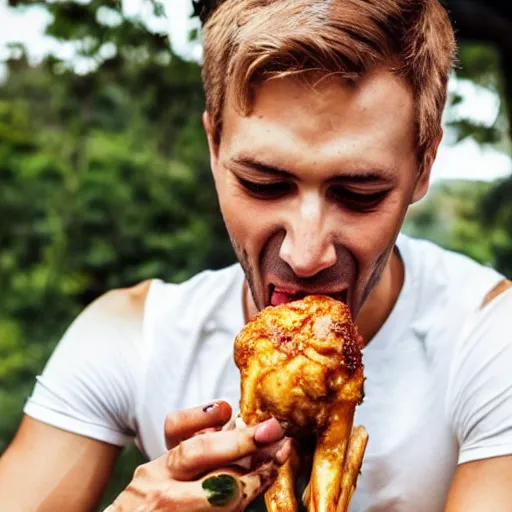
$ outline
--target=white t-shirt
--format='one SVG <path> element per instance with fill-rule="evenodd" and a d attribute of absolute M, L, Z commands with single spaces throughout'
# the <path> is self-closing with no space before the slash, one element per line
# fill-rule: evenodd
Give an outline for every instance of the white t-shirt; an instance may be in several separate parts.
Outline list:
<path fill-rule="evenodd" d="M 366 399 L 357 411 L 356 422 L 365 426 L 370 437 L 351 512 L 441 512 L 457 463 L 512 453 L 512 290 L 503 293 L 481 310 L 484 297 L 503 277 L 493 270 L 427 242 L 400 236 L 397 245 L 405 265 L 405 283 L 391 315 L 364 351 Z M 87 308 L 72 325 L 50 359 L 25 408 L 26 414 L 59 428 L 122 446 L 133 440 L 150 460 L 165 452 L 163 425 L 167 413 L 224 397 L 236 408 L 239 400 L 239 373 L 233 361 L 233 340 L 243 326 L 242 293 L 244 275 L 238 264 L 219 271 L 206 271 L 179 285 L 155 280 L 150 285 L 141 322 L 101 300 Z"/>

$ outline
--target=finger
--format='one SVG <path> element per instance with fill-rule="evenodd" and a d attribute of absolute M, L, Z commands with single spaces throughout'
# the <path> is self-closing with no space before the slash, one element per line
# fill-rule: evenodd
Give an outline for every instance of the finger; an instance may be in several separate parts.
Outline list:
<path fill-rule="evenodd" d="M 255 441 L 260 444 L 269 444 L 279 440 L 284 437 L 284 430 L 280 423 L 276 419 L 272 418 L 256 426 L 255 437 Z"/>
<path fill-rule="evenodd" d="M 251 458 L 251 465 L 248 469 L 253 469 L 264 463 L 274 460 L 281 465 L 287 461 L 292 452 L 292 440 L 286 438 L 267 446 L 257 451 Z"/>
<path fill-rule="evenodd" d="M 196 437 L 194 436 L 200 435 L 217 432 L 221 430 L 222 430 L 223 427 L 217 427 L 213 428 L 209 428 L 201 430 L 193 434 L 191 437 Z"/>
<path fill-rule="evenodd" d="M 237 418 L 233 417 L 228 421 L 228 422 L 223 425 L 222 429 L 225 430 L 233 430 L 235 427 L 236 429 L 236 424 Z"/>
<path fill-rule="evenodd" d="M 190 408 L 168 415 L 165 421 L 164 429 L 167 449 L 171 449 L 177 445 L 182 441 L 190 437 L 199 431 L 211 428 L 221 427 L 228 422 L 231 417 L 232 411 L 231 407 L 226 401 L 217 401 L 201 407 Z"/>
<path fill-rule="evenodd" d="M 282 430 L 286 430 L 278 421 L 274 419 L 273 421 L 264 422 L 258 432 L 258 442 L 266 443 L 267 436 L 271 437 L 275 437 L 275 432 L 279 432 Z M 223 427 L 222 430 L 231 430 L 236 428 L 240 429 L 245 428 L 248 426 L 243 420 L 240 416 L 231 418 Z"/>
<path fill-rule="evenodd" d="M 232 464 L 241 459 L 257 452 L 261 448 L 265 447 L 257 439 L 264 439 L 270 445 L 275 443 L 274 450 L 269 449 L 268 456 L 280 463 L 276 455 L 282 447 L 275 444 L 284 438 L 284 430 L 274 428 L 272 424 L 274 421 L 279 427 L 279 423 L 274 420 L 269 420 L 261 425 L 228 431 L 222 431 L 193 437 L 181 443 L 176 447 L 168 452 L 167 465 L 173 478 L 180 480 L 190 480 L 210 470 Z"/>
<path fill-rule="evenodd" d="M 210 474 L 198 481 L 190 482 L 174 482 L 163 490 L 155 491 L 148 496 L 147 503 L 142 512 L 164 511 L 183 512 L 237 512 L 245 509 L 249 503 L 270 486 L 277 474 L 276 466 L 271 462 L 244 476 L 233 469 L 220 470 Z"/>
<path fill-rule="evenodd" d="M 244 469 L 248 471 L 256 469 L 259 466 L 264 463 L 274 460 L 280 465 L 284 464 L 291 454 L 292 450 L 292 446 L 291 439 L 285 439 L 287 438 L 267 446 L 255 452 L 251 455 L 244 457 L 233 462 L 233 465 Z"/>
<path fill-rule="evenodd" d="M 240 477 L 243 487 L 243 491 L 240 510 L 245 510 L 245 508 L 261 494 L 265 492 L 274 482 L 278 474 L 278 468 L 275 462 L 269 462 L 262 465 L 254 471 Z"/>

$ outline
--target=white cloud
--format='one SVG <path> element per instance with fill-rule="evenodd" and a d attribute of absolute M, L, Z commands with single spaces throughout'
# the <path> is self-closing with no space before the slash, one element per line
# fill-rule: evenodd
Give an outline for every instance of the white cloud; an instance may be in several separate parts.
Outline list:
<path fill-rule="evenodd" d="M 487 145 L 480 145 L 474 139 L 468 138 L 457 143 L 455 131 L 450 128 L 445 128 L 445 135 L 432 171 L 432 179 L 436 181 L 442 179 L 469 179 L 485 181 L 491 181 L 509 175 L 512 171 L 512 159 L 507 155 L 494 149 Z M 500 100 L 498 95 L 467 80 L 459 80 L 452 78 L 449 85 L 450 93 L 457 93 L 463 98 L 462 102 L 445 112 L 445 122 L 461 119 L 469 119 L 476 124 L 487 126 L 492 126 L 496 120 L 500 110 Z"/>
<path fill-rule="evenodd" d="M 461 179 L 485 181 L 492 181 L 509 175 L 512 171 L 512 161 L 510 157 L 489 147 L 481 146 L 472 139 L 467 139 L 455 145 L 442 144 L 439 150 L 437 158 L 432 171 L 432 181 L 438 181 L 442 179 Z"/>
<path fill-rule="evenodd" d="M 191 44 L 189 41 L 189 34 L 192 29 L 196 29 L 200 27 L 200 23 L 198 18 L 191 18 L 193 10 L 191 0 L 168 0 L 165 2 L 168 21 L 168 27 L 172 42 L 174 51 L 183 57 L 199 61 L 202 55 L 201 47 L 197 44 Z"/>
<path fill-rule="evenodd" d="M 50 49 L 53 43 L 50 39 L 43 36 L 43 31 L 46 26 L 51 20 L 50 15 L 43 9 L 37 6 L 15 10 L 7 8 L 7 0 L 0 0 L 0 17 L 2 29 L 0 31 L 0 58 L 5 58 L 6 54 L 5 47 L 7 43 L 21 43 L 30 48 L 30 54 L 34 57 L 45 55 Z"/>

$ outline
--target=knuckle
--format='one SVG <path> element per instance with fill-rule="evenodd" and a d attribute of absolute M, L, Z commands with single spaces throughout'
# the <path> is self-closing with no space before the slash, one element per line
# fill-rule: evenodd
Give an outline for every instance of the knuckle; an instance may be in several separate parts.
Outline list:
<path fill-rule="evenodd" d="M 168 463 L 168 468 L 177 473 L 182 474 L 186 474 L 193 473 L 199 463 L 208 449 L 208 443 L 204 436 L 197 436 L 179 444 L 178 446 L 169 452 Z"/>
<path fill-rule="evenodd" d="M 146 497 L 146 501 L 152 504 L 157 506 L 161 505 L 161 503 L 164 497 L 164 493 L 162 489 L 154 489 L 148 493 Z"/>
<path fill-rule="evenodd" d="M 181 451 L 181 444 L 180 444 L 168 452 L 167 461 L 167 468 L 173 472 L 177 469 L 179 459 L 179 455 Z"/>
<path fill-rule="evenodd" d="M 190 431 L 194 431 L 194 426 L 197 422 L 197 418 L 194 414 L 194 410 L 190 409 L 187 409 L 168 414 L 164 422 L 164 432 L 166 440 L 166 444 L 168 449 L 172 448 L 185 438 L 190 436 Z"/>
<path fill-rule="evenodd" d="M 134 479 L 141 480 L 147 479 L 149 476 L 150 472 L 148 467 L 148 463 L 140 465 L 135 469 L 134 474 Z"/>
<path fill-rule="evenodd" d="M 192 466 L 196 465 L 199 460 L 208 452 L 209 448 L 209 444 L 207 439 L 204 434 L 203 436 L 198 436 L 191 439 L 189 443 L 184 443 L 183 454 L 183 460 L 188 466 Z"/>
<path fill-rule="evenodd" d="M 164 505 L 171 505 L 170 495 L 166 492 L 161 489 L 156 489 L 151 491 L 147 494 L 146 501 L 147 503 L 151 504 L 152 508 L 159 509 Z"/>
<path fill-rule="evenodd" d="M 169 487 L 165 489 L 156 489 L 148 493 L 146 499 L 146 503 L 150 505 L 150 508 L 146 508 L 143 510 L 162 511 L 184 510 L 183 496 L 177 495 L 174 487 Z"/>
<path fill-rule="evenodd" d="M 191 445 L 196 454 L 202 455 L 206 452 L 211 450 L 211 438 L 212 434 L 205 434 L 194 437 L 191 443 Z"/>
<path fill-rule="evenodd" d="M 235 455 L 238 457 L 242 457 L 248 454 L 253 451 L 257 448 L 252 437 L 249 432 L 243 431 L 236 437 L 235 450 Z"/>

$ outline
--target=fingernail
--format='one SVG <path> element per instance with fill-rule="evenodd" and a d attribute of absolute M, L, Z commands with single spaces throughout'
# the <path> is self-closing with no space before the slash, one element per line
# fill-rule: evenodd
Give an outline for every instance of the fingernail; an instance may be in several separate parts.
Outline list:
<path fill-rule="evenodd" d="M 291 452 L 291 442 L 288 438 L 277 452 L 276 454 L 276 458 L 279 464 L 284 464 L 289 457 Z"/>
<path fill-rule="evenodd" d="M 217 403 L 213 403 L 208 405 L 203 408 L 203 412 L 207 413 L 212 411 L 218 408 L 219 406 L 219 404 Z"/>
<path fill-rule="evenodd" d="M 210 504 L 214 506 L 221 507 L 225 506 L 235 498 L 239 487 L 236 479 L 232 476 L 228 474 L 221 474 L 207 478 L 203 481 L 202 486 L 207 493 L 207 499 Z"/>

